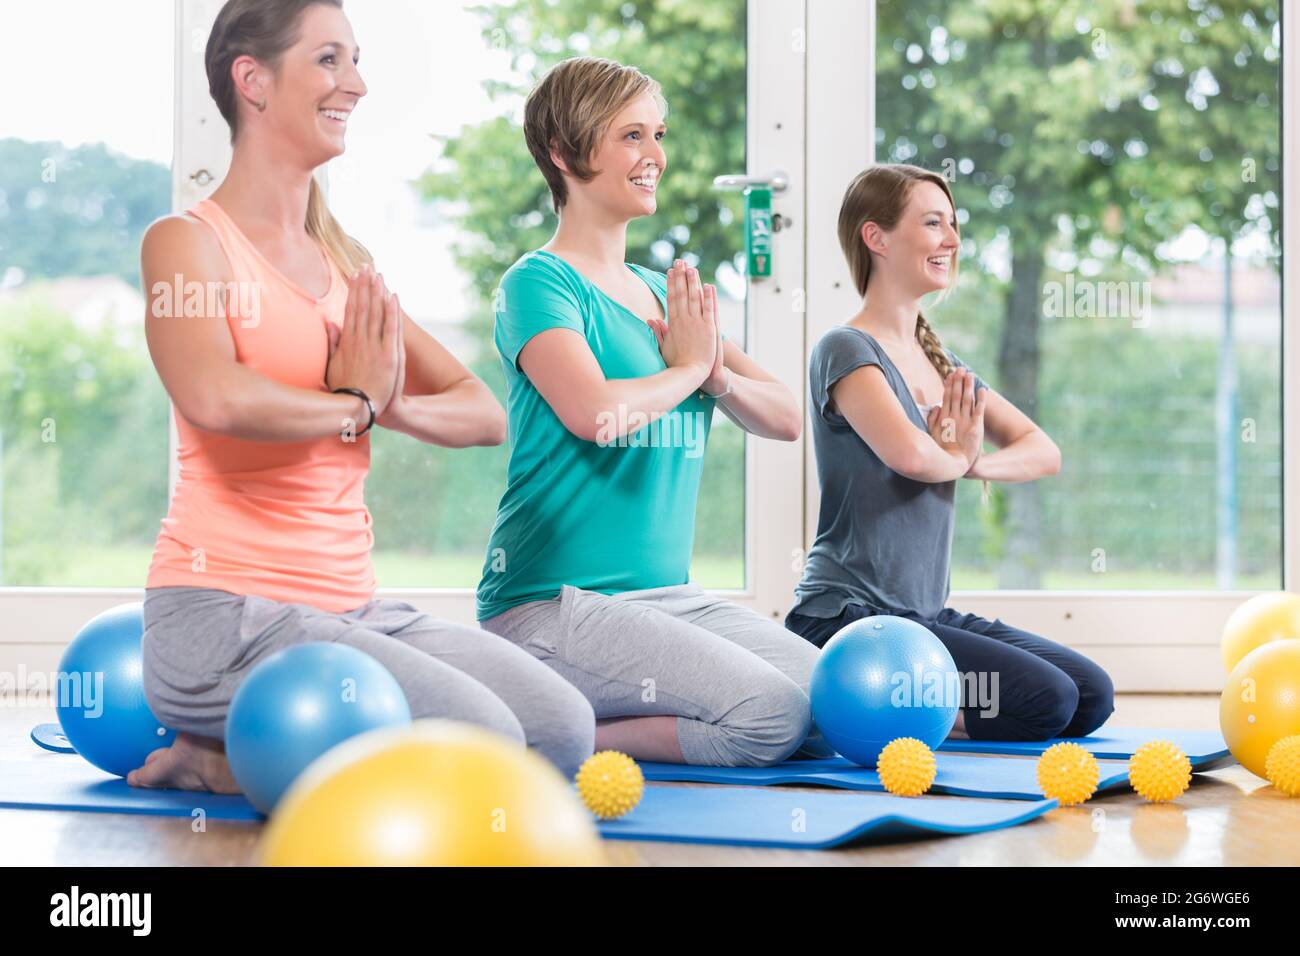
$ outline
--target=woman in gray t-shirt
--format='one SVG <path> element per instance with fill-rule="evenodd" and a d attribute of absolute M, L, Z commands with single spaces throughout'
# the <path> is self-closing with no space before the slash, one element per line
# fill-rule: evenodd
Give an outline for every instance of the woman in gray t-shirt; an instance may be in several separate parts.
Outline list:
<path fill-rule="evenodd" d="M 945 644 L 971 692 L 960 711 L 955 732 L 976 739 L 1026 740 L 1088 735 L 1113 713 L 1113 685 L 1104 671 L 1085 656 L 1034 634 L 946 607 L 957 478 L 1026 482 L 1058 472 L 1060 452 L 1043 430 L 986 384 L 942 344 L 920 311 L 921 297 L 954 285 L 959 243 L 954 203 L 944 178 L 911 165 L 877 165 L 857 176 L 846 192 L 839 219 L 840 241 L 864 304 L 860 312 L 819 340 L 810 357 L 810 410 L 821 495 L 817 537 L 809 553 L 786 626 L 820 647 L 845 624 L 874 614 L 893 614 L 922 622 Z M 999 450 L 982 453 L 986 437 Z"/>

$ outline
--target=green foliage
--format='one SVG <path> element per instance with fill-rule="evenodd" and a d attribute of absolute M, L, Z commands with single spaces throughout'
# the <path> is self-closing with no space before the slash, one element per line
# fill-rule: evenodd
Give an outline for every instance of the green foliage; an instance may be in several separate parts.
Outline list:
<path fill-rule="evenodd" d="M 3 560 L 0 582 L 11 584 L 83 583 L 60 578 L 70 554 L 86 548 L 153 542 L 167 502 L 168 405 L 166 395 L 149 362 L 142 334 L 136 333 L 123 342 L 109 325 L 90 331 L 78 329 L 71 319 L 51 307 L 36 289 L 0 311 L 0 433 L 3 437 Z M 123 569 L 118 584 L 139 583 L 148 566 Z"/>
<path fill-rule="evenodd" d="M 712 191 L 713 177 L 745 169 L 746 7 L 744 0 L 645 0 L 615 4 L 605 0 L 518 0 L 479 8 L 486 42 L 509 53 L 524 82 L 517 84 L 495 82 L 487 88 L 504 103 L 518 103 L 547 68 L 575 54 L 603 56 L 637 67 L 659 83 L 669 106 L 664 146 L 668 159 L 655 217 L 632 222 L 628 236 L 628 260 L 663 271 L 677 255 L 694 259 L 704 275 L 714 275 L 721 264 L 734 261 L 741 241 L 738 197 Z M 423 195 L 450 205 L 449 212 L 474 239 L 456 249 L 458 263 L 486 301 L 506 269 L 525 252 L 544 244 L 556 228 L 548 190 L 526 147 L 519 125 L 504 115 L 439 141 L 440 151 L 422 182 Z"/>
<path fill-rule="evenodd" d="M 139 241 L 146 225 L 170 211 L 170 170 L 163 164 L 133 159 L 111 151 L 103 144 L 91 144 L 71 149 L 55 143 L 0 139 L 0 278 L 11 267 L 19 268 L 27 279 L 64 276 L 118 275 L 133 286 L 139 287 Z"/>
<path fill-rule="evenodd" d="M 168 404 L 166 394 L 151 366 L 141 328 L 128 334 L 110 324 L 84 330 L 52 305 L 37 281 L 0 309 L 0 435 L 3 439 L 0 584 L 85 584 L 67 576 L 73 556 L 102 548 L 151 547 L 167 505 Z M 144 227 L 169 210 L 170 171 L 164 164 L 127 158 L 98 143 L 70 149 L 59 144 L 5 139 L 0 140 L 0 276 L 15 267 L 25 280 L 110 274 L 139 287 L 138 250 Z M 113 580 L 97 580 L 97 584 L 138 585 L 147 571 L 147 556 L 133 565 L 115 565 Z"/>
<path fill-rule="evenodd" d="M 953 173 L 955 196 L 970 217 L 962 232 L 978 249 L 1000 235 L 1015 247 L 1047 245 L 1062 232 L 1082 254 L 1098 239 L 1097 254 L 1157 266 L 1156 247 L 1193 223 L 1215 236 L 1238 234 L 1249 223 L 1277 235 L 1280 180 L 1278 58 L 1274 34 L 1279 12 L 1276 0 L 1243 0 L 1214 4 L 1192 0 L 989 0 L 954 4 L 947 0 L 880 0 L 878 5 L 877 120 L 881 158 Z M 1255 160 L 1253 180 L 1243 175 L 1244 160 Z"/>

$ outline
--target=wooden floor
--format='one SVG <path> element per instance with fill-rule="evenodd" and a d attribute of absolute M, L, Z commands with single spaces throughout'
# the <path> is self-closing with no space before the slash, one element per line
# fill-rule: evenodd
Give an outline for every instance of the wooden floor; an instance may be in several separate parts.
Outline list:
<path fill-rule="evenodd" d="M 1150 805 L 1131 792 L 1097 798 L 1081 807 L 1057 809 L 1030 823 L 1002 831 L 824 851 L 803 851 L 607 840 L 608 859 L 614 865 L 796 865 L 819 866 L 938 865 L 1030 865 L 1235 866 L 1300 864 L 1300 798 L 1288 799 L 1238 765 L 1194 777 L 1193 787 L 1173 804 Z M 209 821 L 206 832 L 192 833 L 190 819 L 119 814 L 0 809 L 0 863 L 7 865 L 249 865 L 253 860 L 261 824 Z M 1113 724 L 1198 730 L 1217 728 L 1218 696 L 1120 695 Z M 27 737 L 33 724 L 55 719 L 52 708 L 0 708 L 0 775 L 6 763 L 34 758 L 40 753 Z"/>

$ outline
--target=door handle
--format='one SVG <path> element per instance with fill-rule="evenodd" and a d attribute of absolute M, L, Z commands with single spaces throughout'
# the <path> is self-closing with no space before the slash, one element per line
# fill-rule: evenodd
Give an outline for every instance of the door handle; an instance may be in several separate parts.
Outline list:
<path fill-rule="evenodd" d="M 782 192 L 788 188 L 789 182 L 788 175 L 781 171 L 775 171 L 765 177 L 753 177 L 745 175 L 724 175 L 715 177 L 712 184 L 714 189 L 721 190 L 741 190 L 752 187 L 759 187 L 766 188 L 775 193 Z"/>

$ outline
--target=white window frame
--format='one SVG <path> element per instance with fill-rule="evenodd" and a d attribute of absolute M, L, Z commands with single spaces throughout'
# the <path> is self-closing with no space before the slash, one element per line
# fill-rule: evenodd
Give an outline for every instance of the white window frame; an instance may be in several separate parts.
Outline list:
<path fill-rule="evenodd" d="M 835 221 L 844 183 L 873 160 L 875 0 L 750 0 L 748 32 L 749 96 L 746 173 L 759 177 L 778 169 L 789 175 L 790 185 L 773 203 L 794 225 L 775 235 L 773 278 L 750 286 L 748 351 L 806 401 L 806 353 L 822 334 L 858 307 L 835 237 Z M 955 591 L 952 606 L 1008 621 L 1085 652 L 1107 668 L 1121 691 L 1217 691 L 1222 683 L 1217 637 L 1230 610 L 1254 592 Z M 799 444 L 749 439 L 746 454 L 746 581 L 743 590 L 717 592 L 779 620 L 791 604 L 800 558 L 815 536 L 819 489 L 807 428 Z M 219 183 L 230 161 L 227 128 L 208 95 L 202 63 L 203 42 L 222 0 L 176 0 L 174 209 L 187 209 Z M 143 588 L 0 587 L 0 669 L 53 670 L 71 635 L 91 616 L 115 604 L 143 598 Z M 1283 423 L 1300 419 L 1300 337 L 1285 334 L 1296 318 L 1300 286 L 1300 255 L 1284 256 L 1283 287 Z M 1300 584 L 1300 445 L 1283 429 L 1284 583 L 1292 591 Z M 1296 97 L 1283 97 L 1283 236 L 1300 236 L 1300 143 Z M 468 589 L 381 589 L 381 595 L 403 598 L 441 618 L 472 622 L 474 593 Z M 1283 8 L 1282 89 L 1300 90 L 1300 17 Z M 172 428 L 169 472 L 174 486 L 176 435 Z"/>

